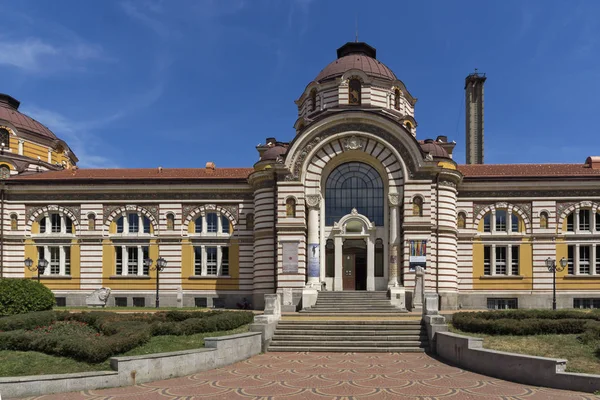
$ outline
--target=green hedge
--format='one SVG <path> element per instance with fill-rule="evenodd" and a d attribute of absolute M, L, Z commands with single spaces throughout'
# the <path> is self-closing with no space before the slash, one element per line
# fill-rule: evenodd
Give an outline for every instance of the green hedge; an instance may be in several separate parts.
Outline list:
<path fill-rule="evenodd" d="M 0 346 L 0 350 L 38 351 L 48 354 L 69 357 L 76 360 L 94 363 L 102 362 L 112 356 L 126 352 L 147 342 L 152 336 L 167 335 L 188 335 L 198 333 L 230 330 L 251 322 L 253 318 L 252 312 L 229 312 L 225 311 L 205 312 L 173 312 L 150 314 L 121 314 L 106 312 L 73 313 L 49 311 L 45 312 L 17 315 L 0 319 Z M 51 329 L 46 328 L 56 321 L 76 321 L 85 325 L 79 334 L 75 333 L 66 336 L 54 334 Z M 35 328 L 46 327 L 41 333 Z"/>
<path fill-rule="evenodd" d="M 588 313 L 576 311 L 528 310 L 510 310 L 512 311 L 468 312 L 455 313 L 452 318 L 453 326 L 465 332 L 498 335 L 526 335 L 549 334 L 579 334 L 595 327 L 600 327 L 599 319 L 600 315 L 595 313 Z"/>
<path fill-rule="evenodd" d="M 0 316 L 20 314 L 36 311 L 50 310 L 55 304 L 55 297 L 51 290 L 36 281 L 29 279 L 0 279 Z"/>

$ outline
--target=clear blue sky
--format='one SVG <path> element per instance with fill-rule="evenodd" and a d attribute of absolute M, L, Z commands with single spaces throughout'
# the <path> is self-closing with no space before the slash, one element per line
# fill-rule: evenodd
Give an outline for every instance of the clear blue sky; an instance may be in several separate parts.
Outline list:
<path fill-rule="evenodd" d="M 485 163 L 568 162 L 583 163 L 588 155 L 600 155 L 600 137 L 598 127 L 600 80 L 600 1 L 563 0 L 441 1 L 232 0 L 126 0 L 80 1 L 0 0 L 0 90 L 22 101 L 21 110 L 41 121 L 72 146 L 83 167 L 203 167 L 206 161 L 214 161 L 218 167 L 247 167 L 257 161 L 256 145 L 271 136 L 284 141 L 292 140 L 297 110 L 294 101 L 320 70 L 335 58 L 335 49 L 354 38 L 356 16 L 359 22 L 359 39 L 377 48 L 379 59 L 391 68 L 417 98 L 416 113 L 419 140 L 444 134 L 457 142 L 455 160 L 464 163 L 464 77 L 475 68 L 487 74 L 485 101 Z"/>

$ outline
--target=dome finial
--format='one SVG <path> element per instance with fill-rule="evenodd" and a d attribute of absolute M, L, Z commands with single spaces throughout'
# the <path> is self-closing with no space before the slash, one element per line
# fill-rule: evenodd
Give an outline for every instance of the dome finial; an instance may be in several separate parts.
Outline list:
<path fill-rule="evenodd" d="M 358 15 L 356 15 L 356 19 L 355 34 L 355 43 L 358 43 Z"/>

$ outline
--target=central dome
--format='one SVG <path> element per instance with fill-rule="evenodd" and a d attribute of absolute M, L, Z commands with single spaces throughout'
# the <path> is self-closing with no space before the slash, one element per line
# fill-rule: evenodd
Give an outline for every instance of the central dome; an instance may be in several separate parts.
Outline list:
<path fill-rule="evenodd" d="M 348 42 L 337 50 L 337 59 L 326 66 L 318 75 L 315 79 L 316 83 L 336 78 L 341 76 L 347 71 L 353 69 L 357 69 L 362 71 L 369 76 L 390 80 L 397 80 L 395 74 L 385 65 L 376 59 L 376 49 L 369 45 L 363 42 Z"/>

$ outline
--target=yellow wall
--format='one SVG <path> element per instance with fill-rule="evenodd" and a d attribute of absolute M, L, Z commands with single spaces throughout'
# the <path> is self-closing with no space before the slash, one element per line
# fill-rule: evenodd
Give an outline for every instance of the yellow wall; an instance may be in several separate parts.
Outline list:
<path fill-rule="evenodd" d="M 494 276 L 493 277 L 487 276 L 483 278 L 484 274 L 484 242 L 473 243 L 473 289 L 480 290 L 529 290 L 533 288 L 533 268 L 532 245 L 529 240 L 525 238 L 519 246 L 519 274 L 524 278 L 510 278 Z"/>
<path fill-rule="evenodd" d="M 49 147 L 26 141 L 25 141 L 23 145 L 23 155 L 37 160 L 38 156 L 42 162 L 48 162 L 48 148 Z M 51 157 L 51 163 L 62 163 L 64 161 L 70 164 L 70 159 L 64 155 L 64 151 L 58 152 L 54 150 Z M 10 147 L 15 149 L 15 153 L 18 148 L 18 145 Z M 14 140 L 15 144 L 18 141 Z"/>
<path fill-rule="evenodd" d="M 557 290 L 567 290 L 576 291 L 583 290 L 583 291 L 590 290 L 600 290 L 600 276 L 590 278 L 588 274 L 587 277 L 582 277 L 568 276 L 568 267 L 561 271 L 562 272 L 556 271 L 557 282 L 556 284 Z M 563 257 L 568 258 L 568 244 L 561 239 L 557 240 L 556 251 L 556 257 L 555 259 L 558 264 Z"/>
<path fill-rule="evenodd" d="M 115 246 L 110 239 L 103 240 L 103 267 L 102 272 L 103 282 L 103 286 L 108 287 L 114 290 L 147 290 L 156 288 L 156 271 L 149 270 L 149 277 L 141 278 L 136 278 L 116 277 L 116 263 Z M 157 241 L 158 240 L 154 239 L 149 241 L 149 257 L 154 261 L 153 266 L 154 266 L 159 256 L 159 251 Z M 113 222 L 111 225 L 115 224 L 115 230 L 117 224 Z"/>
<path fill-rule="evenodd" d="M 189 278 L 194 276 L 194 254 L 193 245 L 189 240 L 185 239 L 182 244 L 182 285 L 185 290 L 239 290 L 239 244 L 237 240 L 232 239 L 229 246 L 229 264 L 230 278 Z"/>
<path fill-rule="evenodd" d="M 53 290 L 75 290 L 80 289 L 80 281 L 81 277 L 80 270 L 80 246 L 76 240 L 72 240 L 70 248 L 71 256 L 71 272 L 70 279 L 63 279 L 45 278 L 42 276 L 41 281 L 44 285 Z M 25 246 L 25 258 L 32 258 L 34 267 L 38 265 L 38 255 L 36 243 L 31 239 L 27 239 L 24 244 Z M 37 278 L 37 271 L 31 271 L 23 265 L 25 278 Z"/>

